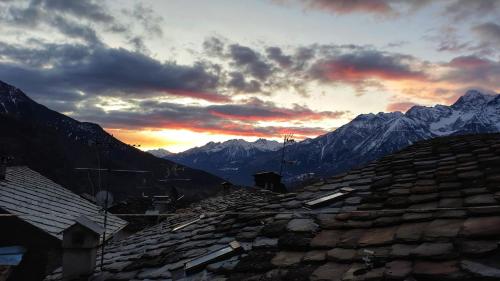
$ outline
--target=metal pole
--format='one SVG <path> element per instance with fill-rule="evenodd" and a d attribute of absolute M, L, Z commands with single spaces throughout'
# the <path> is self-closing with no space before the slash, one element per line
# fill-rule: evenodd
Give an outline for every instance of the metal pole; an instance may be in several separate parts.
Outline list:
<path fill-rule="evenodd" d="M 282 176 L 283 167 L 284 163 L 285 155 L 285 150 L 287 137 L 285 134 L 284 138 L 282 152 L 282 156 L 280 168 L 280 172 L 279 175 Z"/>
<path fill-rule="evenodd" d="M 101 248 L 101 265 L 100 263 L 101 273 L 103 270 L 103 266 L 105 250 L 106 235 L 107 219 L 107 212 L 109 196 L 109 178 L 111 170 L 109 168 L 108 171 L 107 176 L 108 176 L 106 184 L 106 194 L 104 210 L 104 220 L 103 227 L 104 225 L 103 238 Z"/>

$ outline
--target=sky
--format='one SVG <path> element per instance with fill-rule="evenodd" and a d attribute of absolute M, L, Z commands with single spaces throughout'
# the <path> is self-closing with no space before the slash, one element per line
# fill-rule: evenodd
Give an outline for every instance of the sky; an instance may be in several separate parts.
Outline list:
<path fill-rule="evenodd" d="M 241 138 L 251 141 L 261 138 L 280 140 L 284 134 L 293 134 L 295 139 L 312 138 L 336 129 L 360 114 L 393 111 L 405 111 L 414 105 L 451 104 L 468 89 L 478 89 L 488 93 L 500 93 L 500 0 L 289 0 L 134 1 L 126 0 L 95 1 L 39 0 L 24 1 L 0 0 L 0 79 L 19 88 L 39 103 L 79 120 L 98 123 L 111 134 L 128 144 L 140 145 L 142 149 L 164 148 L 176 152 L 213 141 Z"/>

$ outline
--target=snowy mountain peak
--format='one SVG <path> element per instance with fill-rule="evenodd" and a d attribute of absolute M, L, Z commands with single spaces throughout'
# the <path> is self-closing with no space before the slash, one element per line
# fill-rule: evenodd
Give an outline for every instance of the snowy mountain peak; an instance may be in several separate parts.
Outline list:
<path fill-rule="evenodd" d="M 0 81 L 0 113 L 9 113 L 13 114 L 17 113 L 18 109 L 18 103 L 27 103 L 32 102 L 22 91 L 15 87 Z"/>
<path fill-rule="evenodd" d="M 204 153 L 215 153 L 221 151 L 229 151 L 229 154 L 234 154 L 238 151 L 243 151 L 247 152 L 251 150 L 264 151 L 274 151 L 280 149 L 280 143 L 276 141 L 265 140 L 261 138 L 253 142 L 249 142 L 243 139 L 233 139 L 222 142 L 214 142 L 212 141 L 200 147 L 196 147 L 180 153 L 183 154 L 190 154 L 203 152 Z"/>
<path fill-rule="evenodd" d="M 468 91 L 451 106 L 437 105 L 432 107 L 422 106 L 414 106 L 405 113 L 398 112 L 362 114 L 338 129 L 313 139 L 308 139 L 297 143 L 287 150 L 286 159 L 294 161 L 294 165 L 287 166 L 284 175 L 284 180 L 290 182 L 301 179 L 301 175 L 308 173 L 313 173 L 318 176 L 326 176 L 341 172 L 401 149 L 418 141 L 442 136 L 479 133 L 500 132 L 500 95 L 492 96 L 476 91 Z M 275 170 L 280 167 L 281 151 L 282 143 L 260 139 L 253 142 L 249 142 L 242 140 L 233 140 L 222 143 L 211 143 L 202 147 L 168 157 L 185 165 L 205 170 L 220 176 L 233 182 L 252 185 L 252 173 L 259 170 Z M 275 149 L 264 149 L 272 146 Z"/>
<path fill-rule="evenodd" d="M 494 96 L 482 93 L 480 91 L 474 90 L 468 90 L 465 94 L 458 99 L 452 106 L 452 108 L 463 109 L 468 109 L 480 107 L 484 105 L 493 99 L 494 99 Z"/>
<path fill-rule="evenodd" d="M 275 151 L 280 149 L 282 145 L 282 144 L 276 141 L 268 140 L 261 138 L 259 138 L 259 139 L 253 142 L 254 146 L 258 148 L 259 150 L 264 151 Z"/>
<path fill-rule="evenodd" d="M 165 149 L 159 148 L 161 149 L 148 150 L 147 152 L 159 158 L 163 158 L 167 156 L 169 156 L 175 154 Z"/>

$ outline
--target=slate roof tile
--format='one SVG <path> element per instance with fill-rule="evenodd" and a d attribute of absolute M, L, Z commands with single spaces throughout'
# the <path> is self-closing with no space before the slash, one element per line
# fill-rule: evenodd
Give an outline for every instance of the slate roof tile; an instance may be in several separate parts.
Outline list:
<path fill-rule="evenodd" d="M 198 205 L 224 212 L 243 210 L 252 211 L 244 215 L 212 214 L 193 225 L 188 233 L 176 234 L 170 231 L 174 217 L 162 223 L 162 227 L 148 229 L 121 243 L 110 245 L 105 257 L 107 266 L 116 263 L 134 264 L 138 267 L 118 277 L 133 276 L 138 280 L 169 278 L 176 280 L 250 280 L 445 280 L 494 280 L 500 267 L 499 257 L 500 211 L 496 192 L 500 191 L 500 178 L 494 174 L 500 172 L 500 134 L 492 135 L 451 137 L 421 142 L 374 162 L 367 166 L 317 183 L 293 194 L 277 195 L 267 192 L 240 191 L 218 199 L 209 199 L 210 204 L 202 202 Z M 242 244 L 244 251 L 221 261 L 215 261 L 200 272 L 187 275 L 183 270 L 183 263 L 189 261 L 186 257 L 223 247 L 236 239 Z M 307 200 L 324 196 L 345 186 L 355 189 L 342 199 L 318 208 L 307 209 L 303 207 Z M 177 222 L 193 218 L 179 214 L 176 218 Z M 148 273 L 161 269 L 168 277 Z M 119 276 L 105 269 L 105 273 L 110 279 Z M 394 205 L 395 198 L 407 198 L 408 204 L 403 200 Z M 155 250 L 155 245 L 162 245 L 164 251 Z M 147 260 L 147 266 L 140 264 Z M 196 212 L 203 212 L 203 207 Z"/>
<path fill-rule="evenodd" d="M 78 218 L 83 216 L 102 227 L 104 217 L 101 211 L 102 208 L 90 202 L 25 166 L 16 166 L 14 167 L 7 167 L 5 180 L 0 180 L 0 208 L 8 213 L 16 215 L 22 220 L 44 231 L 58 239 L 62 239 L 62 231 L 73 225 Z M 109 213 L 106 230 L 108 234 L 117 232 L 127 225 L 126 221 Z"/>

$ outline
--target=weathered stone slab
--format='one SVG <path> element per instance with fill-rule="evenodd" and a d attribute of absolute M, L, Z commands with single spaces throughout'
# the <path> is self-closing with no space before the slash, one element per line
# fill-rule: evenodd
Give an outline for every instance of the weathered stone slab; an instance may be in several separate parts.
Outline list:
<path fill-rule="evenodd" d="M 427 238 L 453 237 L 456 237 L 464 221 L 460 219 L 436 219 L 429 224 L 426 228 L 423 235 Z"/>
<path fill-rule="evenodd" d="M 487 237 L 494 236 L 498 237 L 500 234 L 500 217 L 496 216 L 497 217 L 480 217 L 470 218 L 465 221 L 461 234 L 466 237 Z"/>
<path fill-rule="evenodd" d="M 271 261 L 272 264 L 279 267 L 284 267 L 289 266 L 300 263 L 300 262 L 304 256 L 304 252 L 294 252 L 282 251 L 277 253 Z"/>
<path fill-rule="evenodd" d="M 341 232 L 334 230 L 324 230 L 320 232 L 312 239 L 311 243 L 311 247 L 323 247 L 334 248 L 340 240 Z"/>
<path fill-rule="evenodd" d="M 412 269 L 412 262 L 410 261 L 400 260 L 396 260 L 386 264 L 386 269 L 384 273 L 385 276 L 390 279 L 402 279 L 409 275 L 411 273 Z"/>
<path fill-rule="evenodd" d="M 475 276 L 485 278 L 491 278 L 495 280 L 496 280 L 500 279 L 500 269 L 469 260 L 463 260 L 460 264 L 461 268 Z"/>
<path fill-rule="evenodd" d="M 396 234 L 397 227 L 386 227 L 382 228 L 378 228 L 368 229 L 365 234 L 361 237 L 358 243 L 361 247 L 367 246 L 382 245 L 390 243 L 394 240 L 395 232 Z"/>
<path fill-rule="evenodd" d="M 421 238 L 424 231 L 428 224 L 427 222 L 423 222 L 419 223 L 407 223 L 402 225 L 397 229 L 396 234 L 395 236 L 396 240 L 406 241 L 408 242 L 419 241 Z"/>
<path fill-rule="evenodd" d="M 311 281 L 327 281 L 325 280 L 334 281 L 341 281 L 342 279 L 343 274 L 349 269 L 350 265 L 346 264 L 341 264 L 333 262 L 329 262 L 317 268 L 312 274 L 310 278 Z"/>
<path fill-rule="evenodd" d="M 452 243 L 423 243 L 416 248 L 411 251 L 410 254 L 419 257 L 423 258 L 444 259 L 449 258 L 455 256 L 454 248 Z"/>
<path fill-rule="evenodd" d="M 314 232 L 320 227 L 311 219 L 293 219 L 288 223 L 287 228 L 287 230 L 293 232 Z"/>
<path fill-rule="evenodd" d="M 331 260 L 343 262 L 348 262 L 352 261 L 356 258 L 357 254 L 357 251 L 352 249 L 335 248 L 327 252 L 327 258 Z"/>

